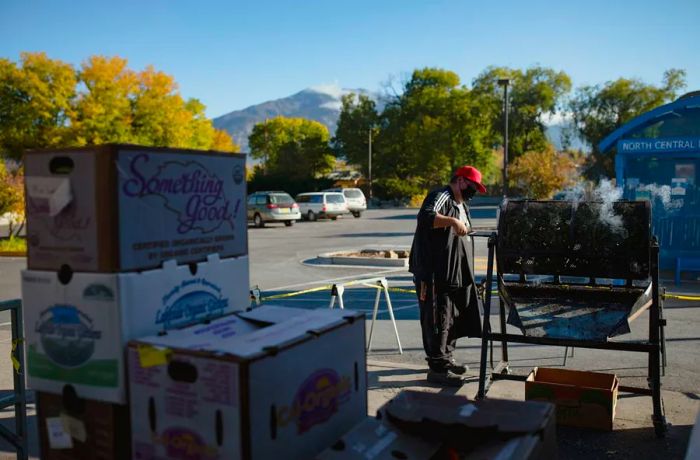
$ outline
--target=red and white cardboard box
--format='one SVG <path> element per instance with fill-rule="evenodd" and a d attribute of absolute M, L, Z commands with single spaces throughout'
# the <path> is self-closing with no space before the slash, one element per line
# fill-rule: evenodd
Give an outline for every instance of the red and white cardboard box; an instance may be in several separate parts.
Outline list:
<path fill-rule="evenodd" d="M 132 455 L 134 459 L 197 458 L 202 460 L 267 459 L 273 458 L 308 459 L 323 451 L 348 430 L 367 416 L 367 400 L 364 314 L 355 312 L 325 309 L 309 310 L 271 306 L 262 306 L 245 313 L 238 313 L 201 325 L 132 341 L 128 349 L 130 402 L 132 429 Z"/>

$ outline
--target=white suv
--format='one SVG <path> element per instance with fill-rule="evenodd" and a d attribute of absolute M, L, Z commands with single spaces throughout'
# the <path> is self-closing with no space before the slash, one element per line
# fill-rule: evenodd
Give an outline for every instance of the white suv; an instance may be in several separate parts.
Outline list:
<path fill-rule="evenodd" d="M 296 201 L 298 204 L 302 219 L 314 221 L 320 218 L 329 218 L 332 220 L 336 220 L 338 216 L 349 212 L 346 200 L 342 193 L 334 192 L 311 192 L 307 193 L 302 193 L 296 196 Z"/>
<path fill-rule="evenodd" d="M 357 188 L 335 188 L 326 190 L 324 191 L 342 192 L 346 199 L 349 212 L 356 218 L 361 217 L 361 213 L 367 210 L 367 201 L 361 189 Z"/>

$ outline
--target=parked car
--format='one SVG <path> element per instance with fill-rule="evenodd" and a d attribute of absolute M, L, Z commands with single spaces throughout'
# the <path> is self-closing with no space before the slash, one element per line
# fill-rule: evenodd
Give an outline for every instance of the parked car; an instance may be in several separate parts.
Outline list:
<path fill-rule="evenodd" d="M 287 226 L 292 226 L 295 220 L 300 220 L 301 216 L 298 205 L 288 193 L 281 191 L 260 191 L 249 195 L 247 203 L 247 214 L 248 220 L 253 222 L 256 227 L 264 227 L 266 222 L 283 222 Z"/>
<path fill-rule="evenodd" d="M 346 200 L 343 194 L 338 192 L 310 192 L 308 193 L 302 193 L 296 196 L 296 200 L 299 205 L 300 212 L 303 219 L 314 221 L 320 218 L 329 218 L 332 220 L 336 220 L 338 216 L 349 213 Z"/>
<path fill-rule="evenodd" d="M 323 191 L 341 192 L 345 196 L 349 212 L 356 218 L 361 217 L 361 213 L 367 210 L 367 201 L 361 189 L 357 188 L 331 188 Z"/>

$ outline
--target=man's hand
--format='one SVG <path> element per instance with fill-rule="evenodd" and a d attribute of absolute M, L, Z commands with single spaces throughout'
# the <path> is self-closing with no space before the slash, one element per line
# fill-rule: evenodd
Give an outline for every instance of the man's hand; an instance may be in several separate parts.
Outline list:
<path fill-rule="evenodd" d="M 454 217 L 452 226 L 457 234 L 457 235 L 462 236 L 466 235 L 468 230 L 466 224 L 460 220 L 455 218 Z"/>

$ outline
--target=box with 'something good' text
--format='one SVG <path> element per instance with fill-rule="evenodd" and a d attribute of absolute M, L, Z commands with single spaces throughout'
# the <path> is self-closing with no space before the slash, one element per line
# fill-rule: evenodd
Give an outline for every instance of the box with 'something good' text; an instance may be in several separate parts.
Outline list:
<path fill-rule="evenodd" d="M 119 145 L 53 150 L 29 151 L 25 156 L 26 209 L 27 223 L 28 268 L 34 270 L 56 270 L 67 264 L 75 272 L 120 272 L 156 268 L 164 261 L 174 258 L 179 263 L 203 261 L 210 252 L 227 257 L 247 254 L 247 237 L 245 155 L 218 152 Z"/>
<path fill-rule="evenodd" d="M 161 269 L 139 272 L 115 274 L 105 273 L 72 273 L 26 270 L 22 272 L 23 307 L 29 385 L 32 389 L 58 394 L 62 393 L 66 385 L 72 385 L 80 398 L 127 404 L 124 359 L 125 346 L 130 339 L 188 325 L 249 307 L 248 256 L 222 259 L 211 254 L 205 262 L 177 266 L 174 261 L 166 262 Z"/>
<path fill-rule="evenodd" d="M 365 326 L 363 313 L 324 309 L 312 310 L 267 306 L 262 306 L 243 313 L 236 313 L 202 325 L 169 332 L 165 335 L 138 339 L 130 342 L 128 353 L 133 459 L 154 460 L 165 458 L 195 458 L 202 460 L 268 459 L 272 458 L 309 459 L 326 449 L 339 437 L 367 416 L 366 360 L 364 346 Z"/>

